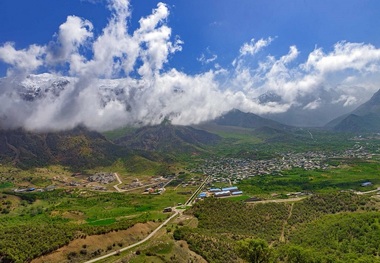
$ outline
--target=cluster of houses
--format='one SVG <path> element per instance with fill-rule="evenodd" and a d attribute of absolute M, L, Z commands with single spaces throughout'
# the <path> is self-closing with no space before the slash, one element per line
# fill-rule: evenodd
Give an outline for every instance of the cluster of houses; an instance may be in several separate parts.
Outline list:
<path fill-rule="evenodd" d="M 323 170 L 328 168 L 327 160 L 334 158 L 356 158 L 367 159 L 372 157 L 361 145 L 355 145 L 353 148 L 339 153 L 311 152 L 313 151 L 301 153 L 278 153 L 279 158 L 275 158 L 266 160 L 258 160 L 235 158 L 219 158 L 209 159 L 204 162 L 204 164 L 192 170 L 192 172 L 205 174 L 213 176 L 210 182 L 210 186 L 214 183 L 229 183 L 236 184 L 243 180 L 252 176 L 274 174 L 281 174 L 281 171 L 297 168 L 301 168 L 307 170 L 321 169 Z"/>
<path fill-rule="evenodd" d="M 130 190 L 134 189 L 145 188 L 144 193 L 155 193 L 164 191 L 164 189 L 166 185 L 172 178 L 172 176 L 168 176 L 162 177 L 164 176 L 161 176 L 157 177 L 153 177 L 148 180 L 141 181 L 137 178 L 132 181 L 132 182 L 121 187 L 121 189 Z"/>
<path fill-rule="evenodd" d="M 146 188 L 144 191 L 145 194 L 162 194 L 165 190 L 165 188 L 161 187 L 148 187 L 150 188 Z"/>
<path fill-rule="evenodd" d="M 213 196 L 216 197 L 220 197 L 237 196 L 242 194 L 243 192 L 238 189 L 238 187 L 234 186 L 230 186 L 232 187 L 220 188 L 211 188 L 206 192 L 201 192 L 198 196 L 198 198 L 203 199 L 207 197 Z"/>
<path fill-rule="evenodd" d="M 88 177 L 88 181 L 92 182 L 96 182 L 104 184 L 108 184 L 113 182 L 116 181 L 116 175 L 115 177 L 114 173 L 110 173 L 100 172 L 101 173 L 97 173 Z"/>

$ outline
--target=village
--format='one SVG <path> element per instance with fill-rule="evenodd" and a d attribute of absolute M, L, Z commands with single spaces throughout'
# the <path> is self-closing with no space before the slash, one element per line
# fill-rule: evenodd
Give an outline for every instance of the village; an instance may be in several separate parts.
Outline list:
<path fill-rule="evenodd" d="M 215 185 L 226 187 L 231 187 L 237 184 L 243 180 L 254 176 L 267 175 L 281 175 L 282 171 L 298 168 L 309 170 L 313 170 L 317 169 L 324 170 L 329 167 L 329 160 L 338 159 L 347 159 L 352 158 L 369 159 L 373 156 L 357 143 L 353 148 L 340 153 L 326 152 L 315 152 L 311 151 L 302 153 L 277 153 L 278 158 L 260 160 L 237 158 L 228 158 L 226 157 L 206 159 L 202 164 L 192 169 L 188 169 L 188 172 L 195 174 L 202 174 L 210 177 L 206 185 L 210 188 L 216 188 Z M 14 189 L 15 192 L 50 191 L 56 188 L 77 187 L 85 187 L 89 189 L 100 191 L 112 191 L 116 189 L 119 193 L 141 189 L 142 193 L 147 194 L 161 194 L 164 190 L 166 185 L 173 181 L 179 183 L 182 187 L 195 186 L 200 184 L 201 178 L 186 180 L 172 181 L 179 175 L 154 176 L 143 179 L 134 178 L 123 183 L 117 174 L 110 172 L 99 172 L 91 175 L 75 173 L 69 177 L 58 175 L 52 178 L 53 184 L 43 188 L 38 188 L 32 185 L 21 187 Z M 241 194 L 239 189 L 234 189 L 231 193 L 231 195 Z M 207 196 L 216 194 L 211 192 Z M 220 187 L 220 192 L 224 192 Z"/>
<path fill-rule="evenodd" d="M 264 160 L 244 159 L 240 158 L 213 158 L 205 160 L 203 164 L 194 169 L 190 172 L 207 174 L 211 176 L 210 184 L 221 183 L 230 185 L 234 185 L 245 179 L 254 176 L 267 175 L 271 174 L 276 175 L 281 175 L 281 171 L 288 170 L 295 168 L 299 168 L 307 170 L 312 170 L 319 169 L 324 170 L 329 167 L 328 160 L 341 158 L 345 159 L 352 158 L 368 159 L 372 158 L 372 154 L 368 153 L 361 145 L 355 145 L 355 147 L 340 153 L 312 152 L 312 151 L 301 153 L 277 153 L 278 157 L 276 158 Z"/>
<path fill-rule="evenodd" d="M 124 192 L 136 190 L 140 190 L 145 193 L 160 194 L 168 182 L 169 182 L 173 179 L 173 175 L 161 176 L 153 176 L 140 180 L 136 178 L 123 183 L 117 173 L 109 172 L 97 172 L 97 173 L 90 175 L 75 173 L 70 176 L 58 175 L 52 178 L 52 184 L 46 187 L 37 187 L 29 184 L 29 183 L 14 189 L 13 191 L 18 193 L 23 192 L 42 192 L 55 190 L 57 188 L 63 188 L 67 189 L 74 188 L 85 188 L 100 191 L 113 191 Z M 116 185 L 113 185 L 117 182 L 120 182 Z"/>

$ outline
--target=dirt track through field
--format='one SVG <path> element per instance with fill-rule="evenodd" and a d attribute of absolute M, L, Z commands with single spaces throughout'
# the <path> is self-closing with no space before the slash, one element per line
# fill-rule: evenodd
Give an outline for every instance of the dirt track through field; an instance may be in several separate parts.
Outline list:
<path fill-rule="evenodd" d="M 272 203 L 278 203 L 295 202 L 300 201 L 308 197 L 299 197 L 297 198 L 281 199 L 268 200 L 254 201 L 246 202 L 248 203 L 255 204 Z"/>
<path fill-rule="evenodd" d="M 172 219 L 180 213 L 178 212 L 176 212 L 165 221 L 160 225 L 144 239 L 131 245 L 120 249 L 120 250 L 112 252 L 103 256 L 84 262 L 87 263 L 91 263 L 96 262 L 109 257 L 112 256 L 119 254 L 119 253 L 127 250 L 137 246 L 145 242 L 155 235 L 158 231 Z"/>
<path fill-rule="evenodd" d="M 125 245 L 133 244 L 139 240 L 144 238 L 152 231 L 156 228 L 158 224 L 151 222 L 146 223 L 138 223 L 126 230 L 114 231 L 106 234 L 98 235 L 87 236 L 86 238 L 82 238 L 76 239 L 72 241 L 67 245 L 62 247 L 51 253 L 40 257 L 33 260 L 32 263 L 42 263 L 69 262 L 67 255 L 71 252 L 79 253 L 80 250 L 85 249 L 89 253 L 90 253 L 98 249 L 106 250 L 108 246 L 112 246 L 115 242 L 118 248 L 121 243 Z M 79 261 L 79 258 L 76 260 Z"/>
<path fill-rule="evenodd" d="M 285 238 L 285 230 L 287 223 L 288 225 L 288 220 L 291 218 L 294 204 L 293 202 L 290 207 L 288 216 L 286 220 L 284 222 L 281 233 L 279 240 L 280 242 L 284 242 L 286 241 Z"/>

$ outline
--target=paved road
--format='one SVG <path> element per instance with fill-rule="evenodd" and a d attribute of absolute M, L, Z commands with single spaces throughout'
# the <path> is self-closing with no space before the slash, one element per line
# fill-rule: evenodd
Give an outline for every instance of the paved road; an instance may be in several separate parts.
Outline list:
<path fill-rule="evenodd" d="M 186 205 L 191 205 L 191 204 L 195 198 L 203 188 L 204 186 L 211 177 L 210 174 L 201 184 L 194 192 L 190 198 L 189 198 L 185 204 Z"/>

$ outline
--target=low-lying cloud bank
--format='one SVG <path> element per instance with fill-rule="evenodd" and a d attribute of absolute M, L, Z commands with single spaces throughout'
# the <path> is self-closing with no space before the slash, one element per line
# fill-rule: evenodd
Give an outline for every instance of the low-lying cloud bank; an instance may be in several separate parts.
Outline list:
<path fill-rule="evenodd" d="M 209 59 L 203 54 L 194 57 L 204 64 L 216 63 L 209 71 L 194 75 L 187 74 L 169 66 L 170 57 L 182 50 L 183 43 L 179 36 L 174 36 L 167 22 L 171 10 L 163 3 L 159 3 L 149 16 L 140 19 L 138 28 L 131 33 L 128 27 L 128 21 L 131 15 L 131 8 L 128 0 L 109 0 L 108 5 L 111 15 L 108 23 L 100 35 L 95 35 L 91 21 L 75 16 L 68 16 L 51 42 L 45 45 L 31 45 L 26 49 L 16 50 L 14 43 L 4 43 L 0 48 L 0 60 L 9 65 L 6 77 L 0 79 L 0 126 L 4 128 L 22 127 L 32 130 L 56 130 L 69 129 L 80 124 L 99 131 L 130 125 L 145 125 L 161 123 L 164 118 L 169 118 L 173 124 L 188 125 L 212 119 L 234 108 L 258 114 L 275 114 L 298 110 L 321 114 L 318 110 L 329 105 L 329 109 L 351 108 L 363 102 L 379 89 L 380 71 L 380 49 L 370 44 L 361 43 L 339 42 L 328 53 L 319 48 L 314 49 L 303 62 L 298 62 L 300 52 L 296 46 L 291 46 L 288 53 L 278 58 L 269 55 L 262 61 L 257 62 L 256 54 L 263 51 L 275 38 L 261 39 L 243 43 L 235 60 L 225 68 L 217 64 L 217 55 L 213 54 Z"/>

